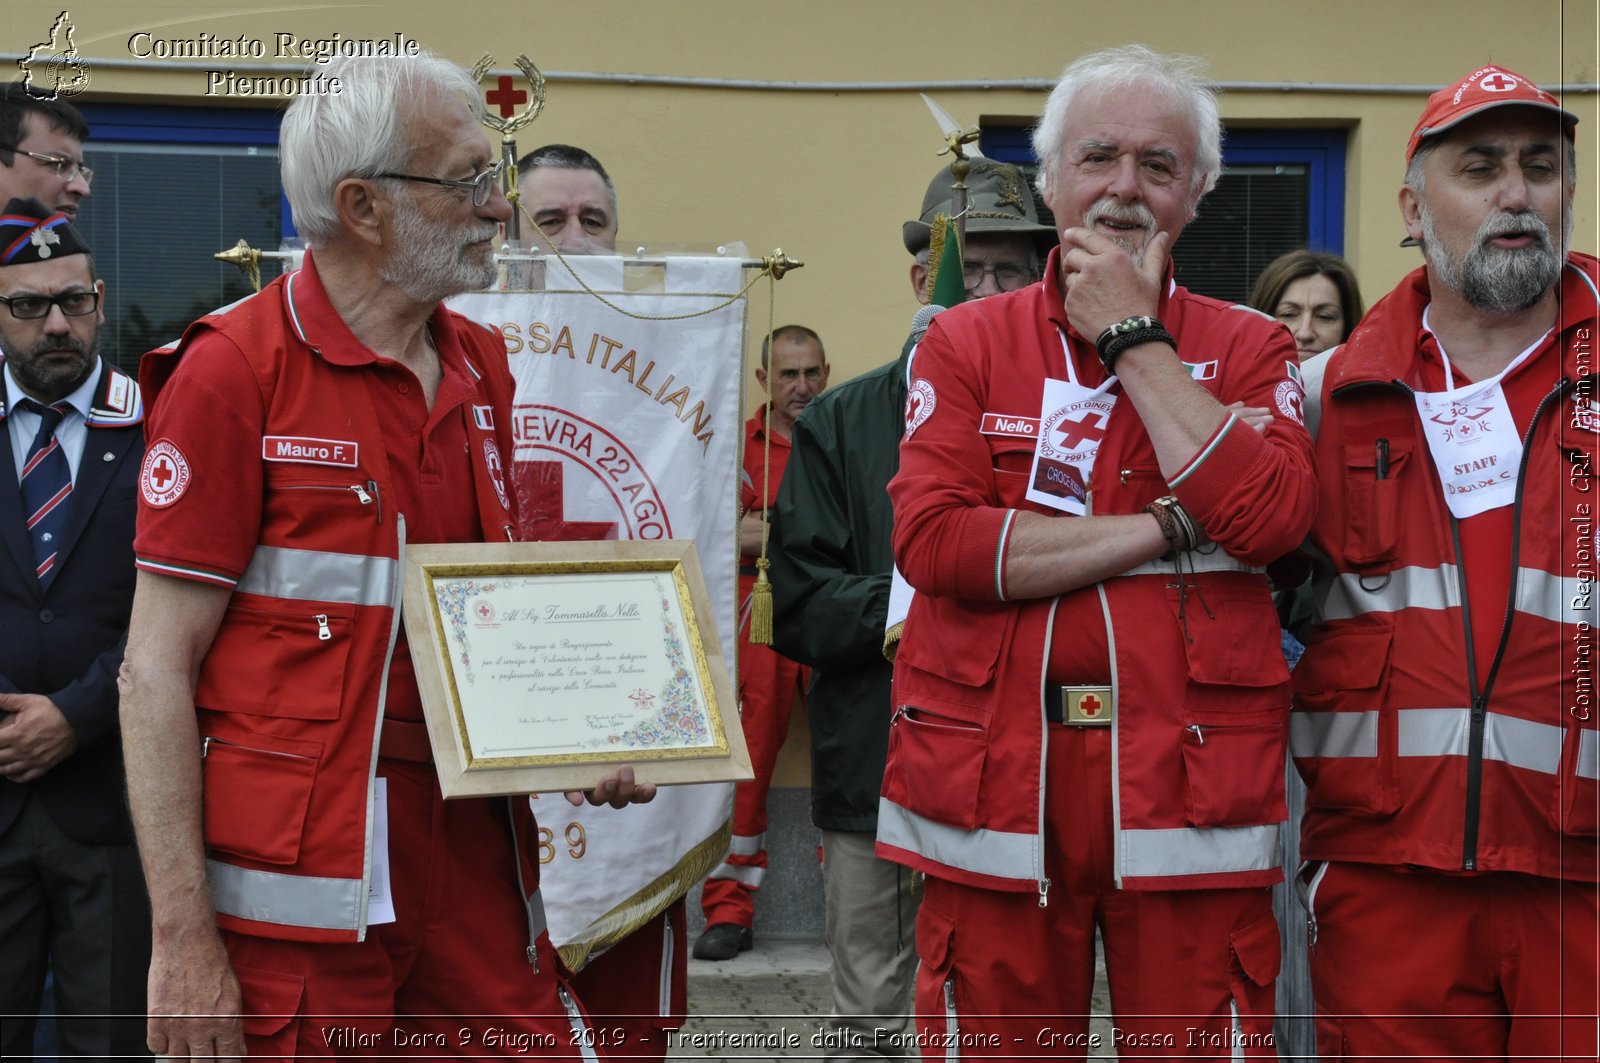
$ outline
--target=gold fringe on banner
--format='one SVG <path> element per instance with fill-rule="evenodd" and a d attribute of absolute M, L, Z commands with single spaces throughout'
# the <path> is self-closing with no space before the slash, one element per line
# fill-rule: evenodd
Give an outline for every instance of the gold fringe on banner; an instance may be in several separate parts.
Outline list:
<path fill-rule="evenodd" d="M 770 566 L 768 555 L 770 520 L 766 515 L 767 500 L 771 497 L 770 482 L 770 448 L 772 409 L 770 378 L 764 410 L 762 498 L 763 517 L 760 551 L 757 561 L 757 577 L 752 593 L 749 641 L 753 644 L 771 646 L 773 637 L 773 606 L 768 570 Z M 773 301 L 775 297 L 774 279 L 769 271 L 769 324 L 765 345 L 769 353 L 768 373 L 771 369 L 770 355 L 775 321 Z"/>

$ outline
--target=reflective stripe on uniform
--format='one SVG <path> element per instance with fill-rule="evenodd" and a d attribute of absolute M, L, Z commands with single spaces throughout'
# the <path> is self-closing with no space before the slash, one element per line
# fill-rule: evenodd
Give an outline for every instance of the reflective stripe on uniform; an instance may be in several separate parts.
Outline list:
<path fill-rule="evenodd" d="M 214 859 L 207 859 L 207 870 L 216 911 L 244 919 L 281 925 L 357 932 L 360 923 L 367 892 L 362 879 L 330 878 L 277 873 L 242 868 Z"/>
<path fill-rule="evenodd" d="M 1293 757 L 1375 757 L 1377 752 L 1378 715 L 1376 711 L 1356 712 L 1297 712 L 1290 717 L 1290 747 Z"/>
<path fill-rule="evenodd" d="M 982 828 L 967 830 L 936 822 L 880 797 L 877 839 L 886 845 L 916 853 L 945 866 L 993 877 L 1029 881 L 1036 877 L 1033 851 L 1038 839 L 1032 834 L 1002 832 Z"/>
<path fill-rule="evenodd" d="M 765 832 L 757 835 L 743 835 L 733 834 L 730 838 L 728 851 L 729 855 L 742 856 L 754 856 L 765 850 Z"/>
<path fill-rule="evenodd" d="M 1484 759 L 1550 775 L 1557 774 L 1564 730 L 1560 727 L 1490 712 L 1485 714 L 1483 752 Z M 1466 756 L 1469 748 L 1471 712 L 1465 708 L 1404 709 L 1399 716 L 1399 752 L 1400 757 Z"/>
<path fill-rule="evenodd" d="M 1258 574 L 1265 573 L 1263 568 L 1247 564 L 1219 548 L 1210 552 L 1190 551 L 1183 555 L 1182 565 L 1185 573 L 1236 572 Z M 1146 575 L 1172 576 L 1174 562 L 1158 559 L 1135 566 L 1118 574 L 1118 577 Z"/>
<path fill-rule="evenodd" d="M 707 875 L 708 879 L 730 880 L 752 889 L 759 889 L 766 872 L 765 868 L 752 865 L 738 865 L 725 862 L 718 865 Z"/>
<path fill-rule="evenodd" d="M 1124 829 L 1121 833 L 1121 877 L 1166 877 L 1226 873 L 1269 869 L 1279 865 L 1279 824 L 1241 827 L 1142 829 Z"/>
<path fill-rule="evenodd" d="M 1409 608 L 1442 610 L 1461 606 L 1458 566 L 1446 564 L 1433 568 L 1415 566 L 1397 569 L 1383 576 L 1344 573 L 1318 588 L 1321 617 L 1324 621 L 1344 620 L 1374 612 L 1398 612 Z M 1559 623 L 1600 625 L 1600 595 L 1595 595 L 1575 577 L 1565 577 L 1525 566 L 1517 570 L 1516 611 Z"/>
<path fill-rule="evenodd" d="M 1581 778 L 1600 780 L 1600 732 L 1593 730 L 1580 731 L 1576 775 Z"/>
<path fill-rule="evenodd" d="M 1485 715 L 1483 758 L 1551 776 L 1558 774 L 1566 731 L 1562 726 L 1532 721 L 1491 711 Z M 1371 711 L 1352 713 L 1295 713 L 1291 718 L 1291 747 L 1295 757 L 1368 758 L 1377 756 L 1378 713 Z M 1471 710 L 1466 708 L 1424 708 L 1398 710 L 1399 757 L 1467 756 L 1469 747 Z M 1579 733 L 1577 776 L 1587 778 L 1600 778 L 1600 735 L 1587 729 Z"/>
<path fill-rule="evenodd" d="M 1568 624 L 1585 623 L 1592 627 L 1600 625 L 1600 595 L 1596 595 L 1593 580 L 1581 582 L 1578 578 L 1560 576 L 1538 569 L 1523 567 L 1518 570 L 1517 610 L 1554 622 Z"/>
<path fill-rule="evenodd" d="M 387 606 L 393 604 L 398 562 L 388 557 L 264 546 L 257 546 L 247 569 L 237 586 L 237 591 L 275 598 L 347 603 L 359 606 Z"/>
<path fill-rule="evenodd" d="M 1458 572 L 1456 565 L 1447 564 L 1434 568 L 1416 566 L 1402 567 L 1382 576 L 1342 573 L 1326 584 L 1319 583 L 1316 590 L 1319 615 L 1323 621 L 1343 620 L 1373 612 L 1395 612 L 1405 609 L 1441 609 L 1461 607 Z"/>

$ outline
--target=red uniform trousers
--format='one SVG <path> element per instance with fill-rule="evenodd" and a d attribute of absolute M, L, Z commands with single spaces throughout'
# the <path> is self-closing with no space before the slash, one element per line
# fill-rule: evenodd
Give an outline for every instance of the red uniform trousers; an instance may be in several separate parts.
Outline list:
<path fill-rule="evenodd" d="M 1310 952 L 1320 1059 L 1327 1061 L 1352 1058 L 1596 1059 L 1600 1014 L 1600 905 L 1596 885 L 1507 872 L 1456 875 L 1343 862 L 1320 865 L 1313 871 L 1307 899 L 1315 922 Z"/>
<path fill-rule="evenodd" d="M 1118 1057 L 1277 1058 L 1273 1040 L 1274 982 L 1280 966 L 1279 937 L 1268 888 L 1121 892 L 1114 887 L 1111 793 L 1111 730 L 1050 724 L 1048 735 L 1045 858 L 1050 885 L 1045 908 L 1036 894 L 983 889 L 929 877 L 916 924 L 920 963 L 916 991 L 918 1046 L 926 1058 L 944 1058 L 948 1030 L 960 1031 L 951 1051 L 962 1057 L 1079 1058 L 1116 1051 Z M 1115 1044 L 1089 1043 L 1096 924 L 1101 928 L 1115 1022 Z"/>
<path fill-rule="evenodd" d="M 725 861 L 712 870 L 703 887 L 701 902 L 707 925 L 730 923 L 751 928 L 754 918 L 754 894 L 759 888 L 768 862 L 764 836 L 767 824 L 767 799 L 774 767 L 788 730 L 792 707 L 797 691 L 802 693 L 810 670 L 776 653 L 768 646 L 748 642 L 749 612 L 754 578 L 741 573 L 738 590 L 742 601 L 739 654 L 739 695 L 742 726 L 755 777 L 736 786 L 730 849 Z"/>
<path fill-rule="evenodd" d="M 242 991 L 247 1046 L 250 1059 L 290 1059 L 302 1056 L 501 1057 L 597 1058 L 593 1032 L 566 985 L 569 976 L 543 931 L 537 939 L 537 966 L 527 960 L 528 918 L 520 896 L 507 804 L 496 798 L 443 801 L 432 764 L 380 759 L 379 774 L 387 779 L 391 886 L 397 921 L 369 927 L 365 942 L 308 944 L 222 931 Z"/>
<path fill-rule="evenodd" d="M 682 1026 L 687 1014 L 687 926 L 686 899 L 680 898 L 671 907 L 589 962 L 571 980 L 594 1025 L 596 1042 L 606 1048 L 608 1057 L 660 1063 L 667 1057 L 669 1032 Z"/>

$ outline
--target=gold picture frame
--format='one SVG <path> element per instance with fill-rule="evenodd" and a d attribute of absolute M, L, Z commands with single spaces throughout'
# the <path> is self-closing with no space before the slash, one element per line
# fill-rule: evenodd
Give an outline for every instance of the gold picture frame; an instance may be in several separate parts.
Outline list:
<path fill-rule="evenodd" d="M 745 780 L 753 777 L 731 682 L 693 542 L 689 540 L 408 545 L 406 554 L 403 615 L 441 788 L 445 798 L 589 789 L 615 769 L 631 764 L 640 782 L 662 785 Z"/>

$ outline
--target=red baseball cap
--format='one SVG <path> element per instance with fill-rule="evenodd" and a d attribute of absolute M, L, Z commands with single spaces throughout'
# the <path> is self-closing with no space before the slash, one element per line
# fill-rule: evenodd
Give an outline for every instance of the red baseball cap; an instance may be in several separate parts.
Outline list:
<path fill-rule="evenodd" d="M 1454 84 L 1431 95 L 1407 145 L 1406 160 L 1408 165 L 1424 139 L 1441 133 L 1478 113 L 1500 106 L 1517 105 L 1538 107 L 1561 114 L 1566 131 L 1571 134 L 1578 121 L 1577 116 L 1563 109 L 1556 98 L 1522 76 L 1495 65 L 1486 65 Z"/>

